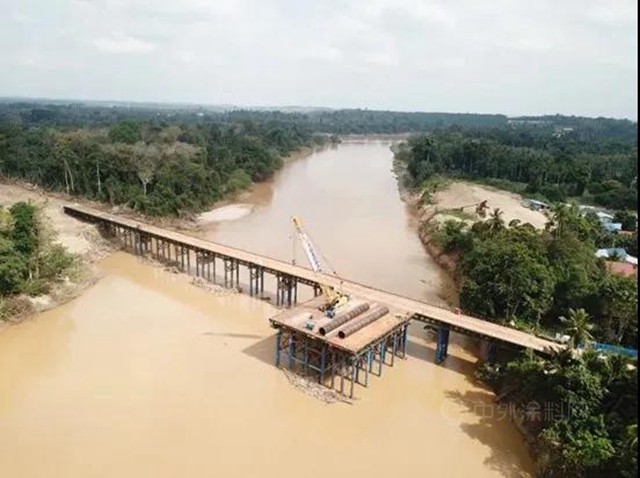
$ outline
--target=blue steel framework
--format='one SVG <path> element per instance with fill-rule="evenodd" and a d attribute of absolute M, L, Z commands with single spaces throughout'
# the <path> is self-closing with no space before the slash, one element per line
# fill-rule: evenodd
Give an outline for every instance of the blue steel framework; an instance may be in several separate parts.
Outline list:
<path fill-rule="evenodd" d="M 408 319 L 356 352 L 353 352 L 333 346 L 321 338 L 302 333 L 285 325 L 272 323 L 273 327 L 277 329 L 275 359 L 275 365 L 279 367 L 283 366 L 283 355 L 290 370 L 299 372 L 303 375 L 314 376 L 319 384 L 338 390 L 342 394 L 347 395 L 345 388 L 345 382 L 349 385 L 348 397 L 353 398 L 355 384 L 368 387 L 370 374 L 381 376 L 384 365 L 393 366 L 395 361 L 395 357 L 406 358 L 407 354 L 408 334 Z"/>

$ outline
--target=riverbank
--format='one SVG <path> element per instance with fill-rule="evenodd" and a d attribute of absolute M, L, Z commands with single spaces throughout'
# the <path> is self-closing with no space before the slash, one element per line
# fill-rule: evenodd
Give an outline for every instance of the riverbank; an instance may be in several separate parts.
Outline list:
<path fill-rule="evenodd" d="M 208 221 L 203 221 L 195 214 L 182 217 L 155 217 L 143 215 L 123 206 L 114 206 L 77 196 L 71 196 L 62 192 L 44 190 L 32 184 L 0 176 L 0 205 L 8 207 L 17 202 L 23 201 L 33 203 L 41 209 L 57 242 L 76 258 L 71 271 L 45 295 L 30 297 L 22 295 L 12 297 L 4 303 L 8 309 L 7 316 L 0 320 L 0 332 L 11 324 L 21 322 L 37 314 L 61 305 L 78 296 L 101 278 L 95 263 L 118 248 L 115 245 L 105 240 L 92 225 L 80 222 L 63 213 L 63 206 L 70 203 L 79 204 L 159 226 L 185 232 L 196 232 Z M 250 189 L 216 203 L 214 208 L 204 215 L 213 216 L 214 220 L 231 220 L 251 212 L 252 207 L 245 207 L 236 201 L 251 197 L 255 190 L 264 187 L 266 182 L 252 184 Z M 305 147 L 283 158 L 283 167 L 302 159 L 328 146 L 321 147 Z"/>
<path fill-rule="evenodd" d="M 43 213 L 47 233 L 52 235 L 52 240 L 74 256 L 74 262 L 71 267 L 60 280 L 52 284 L 51 289 L 46 295 L 28 296 L 24 294 L 15 295 L 4 299 L 4 316 L 0 321 L 0 332 L 11 324 L 18 323 L 28 319 L 34 315 L 59 306 L 78 296 L 99 279 L 99 272 L 95 266 L 96 262 L 111 252 L 112 246 L 100 236 L 94 227 L 80 222 L 64 214 L 62 207 L 67 202 L 67 198 L 47 193 L 35 187 L 13 182 L 1 181 L 0 186 L 0 205 L 7 208 L 18 202 L 26 202 L 34 205 Z"/>
<path fill-rule="evenodd" d="M 466 181 L 443 178 L 432 183 L 429 192 L 412 190 L 405 165 L 394 158 L 393 168 L 396 175 L 402 199 L 408 204 L 412 213 L 419 224 L 418 235 L 427 252 L 457 283 L 461 279 L 455 275 L 459 258 L 456 254 L 445 253 L 435 241 L 434 236 L 440 225 L 448 221 L 463 221 L 469 226 L 483 218 L 477 214 L 476 207 L 482 203 L 486 205 L 485 211 L 500 210 L 507 225 L 511 222 L 528 223 L 538 229 L 543 229 L 548 221 L 548 217 L 541 212 L 532 210 L 525 206 L 523 198 L 515 193 Z"/>
<path fill-rule="evenodd" d="M 255 197 L 261 195 L 263 191 L 273 179 L 273 177 L 260 182 L 252 183 L 248 189 L 239 192 L 229 197 L 219 200 L 209 207 L 207 211 L 195 214 L 190 218 L 188 222 L 180 221 L 174 224 L 174 227 L 179 230 L 186 231 L 190 230 L 196 232 L 207 226 L 214 223 L 239 219 L 251 213 L 254 208 Z M 279 170 L 275 172 L 274 176 L 292 163 L 306 158 L 319 151 L 333 146 L 333 144 L 316 147 L 304 147 L 283 158 L 283 165 Z"/>

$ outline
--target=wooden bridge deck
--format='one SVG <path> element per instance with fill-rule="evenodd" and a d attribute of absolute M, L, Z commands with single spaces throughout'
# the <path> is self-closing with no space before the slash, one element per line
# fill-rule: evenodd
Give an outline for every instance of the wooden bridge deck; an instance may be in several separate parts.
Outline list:
<path fill-rule="evenodd" d="M 386 304 L 400 313 L 415 314 L 415 319 L 447 326 L 456 331 L 541 352 L 562 347 L 554 342 L 514 329 L 431 305 L 427 303 L 330 275 L 318 274 L 309 269 L 247 251 L 200 239 L 188 235 L 103 212 L 91 208 L 75 205 L 68 205 L 63 208 L 66 213 L 89 221 L 109 223 L 138 231 L 147 235 L 235 259 L 245 265 L 256 265 L 262 267 L 265 271 L 284 274 L 295 277 L 301 282 L 310 285 L 321 283 L 325 285 L 342 288 L 343 292 L 375 302 Z"/>

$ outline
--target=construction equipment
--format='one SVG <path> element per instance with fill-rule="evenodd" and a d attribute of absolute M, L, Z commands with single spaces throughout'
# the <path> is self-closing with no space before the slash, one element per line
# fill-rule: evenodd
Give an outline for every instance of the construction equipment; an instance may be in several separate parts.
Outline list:
<path fill-rule="evenodd" d="M 454 210 L 461 211 L 461 212 L 468 208 L 475 208 L 475 214 L 482 218 L 485 218 L 487 214 L 487 210 L 489 209 L 488 202 L 487 200 L 483 200 L 483 201 L 476 203 L 465 205 L 458 207 L 452 209 Z"/>
<path fill-rule="evenodd" d="M 323 273 L 320 260 L 311 240 L 305 231 L 299 218 L 294 216 L 292 220 L 306 256 L 312 269 L 316 275 Z M 319 309 L 332 319 L 335 314 L 336 309 L 346 304 L 350 300 L 348 296 L 335 288 L 324 284 L 320 281 L 317 281 L 325 298 L 325 304 Z"/>

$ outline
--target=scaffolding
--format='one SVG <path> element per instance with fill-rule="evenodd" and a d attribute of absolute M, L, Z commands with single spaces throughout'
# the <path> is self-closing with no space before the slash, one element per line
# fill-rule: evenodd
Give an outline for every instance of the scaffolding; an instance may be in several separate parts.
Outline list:
<path fill-rule="evenodd" d="M 385 366 L 393 367 L 397 358 L 404 359 L 407 355 L 409 316 L 389 313 L 381 319 L 367 325 L 344 339 L 339 338 L 338 331 L 349 325 L 349 321 L 326 335 L 319 333 L 320 325 L 332 320 L 324 317 L 317 307 L 322 303 L 322 298 L 315 298 L 297 307 L 283 312 L 270 319 L 272 326 L 277 330 L 275 356 L 276 367 L 286 367 L 290 370 L 305 376 L 328 388 L 335 390 L 353 399 L 356 384 L 368 388 L 370 381 L 370 375 L 381 377 Z M 299 317 L 309 317 L 306 321 L 300 322 Z M 309 323 L 315 323 L 314 327 L 309 328 Z"/>

